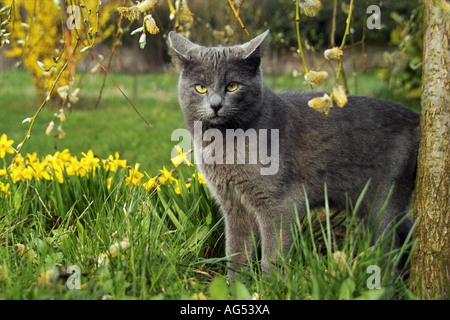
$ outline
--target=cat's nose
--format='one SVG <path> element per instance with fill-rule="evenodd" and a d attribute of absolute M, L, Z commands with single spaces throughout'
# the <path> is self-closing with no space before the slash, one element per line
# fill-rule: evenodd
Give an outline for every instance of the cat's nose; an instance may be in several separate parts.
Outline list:
<path fill-rule="evenodd" d="M 222 108 L 222 99 L 219 95 L 215 94 L 210 98 L 210 107 L 212 108 L 216 115 L 217 115 L 218 111 Z"/>

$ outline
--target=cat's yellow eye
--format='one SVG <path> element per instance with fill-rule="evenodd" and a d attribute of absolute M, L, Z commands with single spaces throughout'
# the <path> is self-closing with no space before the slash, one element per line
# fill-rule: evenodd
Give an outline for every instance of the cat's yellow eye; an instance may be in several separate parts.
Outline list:
<path fill-rule="evenodd" d="M 207 92 L 207 88 L 201 85 L 196 85 L 195 87 L 196 91 L 202 94 L 203 94 Z"/>
<path fill-rule="evenodd" d="M 238 84 L 235 82 L 233 82 L 231 83 L 226 86 L 226 90 L 229 92 L 233 92 L 238 88 Z"/>

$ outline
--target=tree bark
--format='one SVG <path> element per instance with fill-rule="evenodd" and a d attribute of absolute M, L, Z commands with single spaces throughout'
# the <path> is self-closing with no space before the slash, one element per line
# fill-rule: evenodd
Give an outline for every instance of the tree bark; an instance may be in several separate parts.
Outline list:
<path fill-rule="evenodd" d="M 415 220 L 419 219 L 414 234 L 417 244 L 413 255 L 411 267 L 411 290 L 422 299 L 448 299 L 450 292 L 449 284 L 450 278 L 450 202 L 449 198 L 450 178 L 450 116 L 449 112 L 450 96 L 450 22 L 447 13 L 432 0 L 424 0 L 424 41 L 422 87 L 422 105 L 420 125 L 421 132 L 418 159 L 418 165 L 414 206 L 415 210 L 414 215 Z"/>

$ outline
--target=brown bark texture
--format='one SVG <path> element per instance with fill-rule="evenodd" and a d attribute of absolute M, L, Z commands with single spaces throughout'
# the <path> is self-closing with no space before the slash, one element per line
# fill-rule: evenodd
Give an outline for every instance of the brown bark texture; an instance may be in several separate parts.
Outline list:
<path fill-rule="evenodd" d="M 411 266 L 411 288 L 415 294 L 424 299 L 448 299 L 450 294 L 450 202 L 449 198 L 450 178 L 450 54 L 449 40 L 450 36 L 450 22 L 449 15 L 433 0 L 424 0 L 424 41 L 422 87 L 422 105 L 420 125 L 421 134 L 419 147 L 417 175 L 414 206 L 415 210 L 414 215 L 415 220 L 419 219 L 414 234 L 417 244 L 413 256 Z"/>

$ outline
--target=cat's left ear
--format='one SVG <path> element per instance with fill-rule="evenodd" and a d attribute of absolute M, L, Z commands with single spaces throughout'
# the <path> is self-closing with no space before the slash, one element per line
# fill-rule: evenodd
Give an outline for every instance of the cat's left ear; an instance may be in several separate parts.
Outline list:
<path fill-rule="evenodd" d="M 169 53 L 172 57 L 180 60 L 184 62 L 190 61 L 196 54 L 196 52 L 201 47 L 193 43 L 184 37 L 175 33 L 175 32 L 171 31 L 168 36 L 169 44 Z"/>
<path fill-rule="evenodd" d="M 257 58 L 259 59 L 263 57 L 265 50 L 269 45 L 270 39 L 269 34 L 269 30 L 266 30 L 265 32 L 248 42 L 242 45 L 242 48 L 244 52 L 243 55 L 243 59 L 253 58 Z"/>

